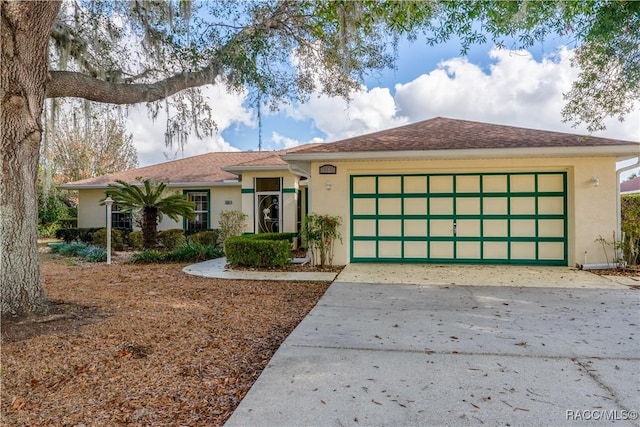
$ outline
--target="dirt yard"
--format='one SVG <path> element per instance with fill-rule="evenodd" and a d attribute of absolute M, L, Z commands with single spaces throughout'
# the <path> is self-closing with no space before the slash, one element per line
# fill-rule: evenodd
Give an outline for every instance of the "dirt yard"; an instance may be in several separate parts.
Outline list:
<path fill-rule="evenodd" d="M 78 263 L 53 255 L 43 254 L 42 269 L 47 295 L 54 303 L 48 316 L 26 319 L 2 319 L 1 425 L 84 425 L 89 426 L 122 425 L 186 426 L 223 424 L 247 392 L 280 344 L 315 304 L 328 287 L 328 283 L 312 283 L 233 281 L 193 277 L 182 273 L 182 264 L 159 265 L 101 264 Z"/>

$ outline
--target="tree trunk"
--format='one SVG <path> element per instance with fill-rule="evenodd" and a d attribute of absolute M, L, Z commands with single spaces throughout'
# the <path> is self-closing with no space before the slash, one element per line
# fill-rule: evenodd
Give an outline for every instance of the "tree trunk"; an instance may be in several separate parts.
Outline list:
<path fill-rule="evenodd" d="M 40 280 L 37 241 L 37 199 L 36 182 L 42 131 L 41 118 L 44 102 L 48 68 L 48 45 L 52 26 L 60 7 L 60 2 L 7 2 L 3 0 L 0 4 L 0 45 L 1 49 L 0 66 L 0 135 L 2 166 L 0 170 L 0 282 L 2 314 L 21 314 L 40 310 L 45 307 L 45 298 L 42 284 Z"/>
<path fill-rule="evenodd" d="M 143 210 L 143 226 L 142 228 L 144 249 L 150 249 L 157 247 L 157 232 L 158 212 L 157 208 L 145 207 Z"/>

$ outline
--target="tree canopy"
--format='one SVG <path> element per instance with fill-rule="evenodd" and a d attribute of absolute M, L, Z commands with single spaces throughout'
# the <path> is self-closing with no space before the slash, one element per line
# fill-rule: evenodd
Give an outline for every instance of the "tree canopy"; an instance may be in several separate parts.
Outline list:
<path fill-rule="evenodd" d="M 527 48 L 551 36 L 569 36 L 577 49 L 574 61 L 581 69 L 580 77 L 566 96 L 565 119 L 575 123 L 586 122 L 590 130 L 602 129 L 607 116 L 624 117 L 640 94 L 640 3 L 624 1 L 485 1 L 469 2 L 447 1 L 293 1 L 191 2 L 182 0 L 165 2 L 136 1 L 132 2 L 93 1 L 64 3 L 52 31 L 51 79 L 47 86 L 47 97 L 73 97 L 118 104 L 159 101 L 174 94 L 175 114 L 167 125 L 168 133 L 211 132 L 216 128 L 209 115 L 211 106 L 197 90 L 180 91 L 215 82 L 222 83 L 232 90 L 247 90 L 256 98 L 269 99 L 273 105 L 285 101 L 303 101 L 313 91 L 346 97 L 361 85 L 366 75 L 373 70 L 394 66 L 396 44 L 401 36 L 416 40 L 419 35 L 433 45 L 458 37 L 462 54 L 473 44 L 489 42 L 513 49 Z"/>

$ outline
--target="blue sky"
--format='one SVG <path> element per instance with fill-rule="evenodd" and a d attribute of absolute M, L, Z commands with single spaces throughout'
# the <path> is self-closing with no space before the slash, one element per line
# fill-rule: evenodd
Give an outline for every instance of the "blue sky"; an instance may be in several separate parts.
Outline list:
<path fill-rule="evenodd" d="M 303 105 L 288 106 L 275 113 L 262 108 L 262 146 L 268 150 L 279 149 L 313 141 L 331 141 L 388 128 L 438 116 L 582 134 L 587 133 L 585 127 L 573 128 L 562 120 L 560 112 L 563 105 L 562 93 L 568 91 L 578 71 L 570 66 L 571 46 L 565 47 L 566 40 L 553 39 L 537 45 L 528 51 L 497 50 L 490 44 L 473 46 L 464 58 L 460 56 L 460 46 L 456 41 L 432 47 L 420 42 L 400 42 L 396 69 L 377 72 L 367 77 L 363 90 L 353 93 L 351 103 L 315 94 Z M 183 152 L 164 148 L 164 123 L 162 119 L 154 123 L 146 117 L 145 107 L 133 108 L 127 128 L 132 132 L 139 155 L 139 166 L 158 163 L 170 159 L 192 156 L 210 151 L 258 150 L 258 126 L 255 109 L 248 107 L 243 94 L 228 94 L 220 87 L 209 86 L 204 91 L 210 98 L 220 133 L 204 140 L 190 139 Z M 614 119 L 607 121 L 607 130 L 593 135 L 640 141 L 640 105 L 621 123 Z"/>

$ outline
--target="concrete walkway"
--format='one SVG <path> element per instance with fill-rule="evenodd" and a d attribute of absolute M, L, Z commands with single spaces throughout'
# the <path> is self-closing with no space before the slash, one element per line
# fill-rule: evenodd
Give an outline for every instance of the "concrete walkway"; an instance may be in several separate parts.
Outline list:
<path fill-rule="evenodd" d="M 230 270 L 225 267 L 227 263 L 226 258 L 223 257 L 187 266 L 182 270 L 188 274 L 204 277 L 226 279 L 249 280 L 299 281 L 333 281 L 337 274 L 330 272 L 268 272 L 258 271 Z"/>
<path fill-rule="evenodd" d="M 640 425 L 637 416 L 640 404 L 640 292 L 618 284 L 613 289 L 608 281 L 586 285 L 576 280 L 571 287 L 491 286 L 479 284 L 482 274 L 465 274 L 466 265 L 457 279 L 447 275 L 443 284 L 389 284 L 345 282 L 340 275 L 316 306 L 285 341 L 229 420 L 226 426 L 324 426 L 493 425 L 592 425 L 612 424 L 607 419 L 616 419 L 615 426 Z M 582 272 L 579 277 L 587 279 L 591 274 Z M 384 276 L 397 278 L 395 271 Z M 347 268 L 345 278 L 354 273 Z"/>

